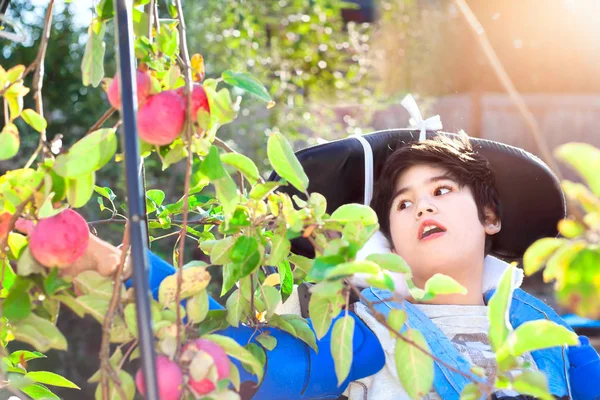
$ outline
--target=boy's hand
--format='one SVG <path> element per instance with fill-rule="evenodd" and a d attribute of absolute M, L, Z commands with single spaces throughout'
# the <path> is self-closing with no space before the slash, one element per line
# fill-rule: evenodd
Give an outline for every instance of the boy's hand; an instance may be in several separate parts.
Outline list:
<path fill-rule="evenodd" d="M 120 249 L 101 239 L 90 233 L 88 246 L 84 254 L 76 262 L 65 268 L 60 270 L 61 275 L 75 276 L 84 271 L 89 270 L 94 270 L 105 276 L 109 276 L 115 272 L 119 264 L 122 253 Z M 124 279 L 128 278 L 131 272 L 129 257 L 124 267 Z"/>

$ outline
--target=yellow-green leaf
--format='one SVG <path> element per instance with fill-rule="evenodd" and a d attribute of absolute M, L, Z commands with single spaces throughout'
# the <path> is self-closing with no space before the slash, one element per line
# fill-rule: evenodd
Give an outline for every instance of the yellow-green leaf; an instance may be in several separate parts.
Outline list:
<path fill-rule="evenodd" d="M 512 328 L 509 319 L 508 311 L 510 307 L 513 290 L 513 278 L 514 266 L 509 266 L 504 272 L 496 291 L 488 303 L 488 317 L 490 322 L 489 337 L 492 348 L 495 352 L 504 344 Z"/>
<path fill-rule="evenodd" d="M 233 86 L 235 86 L 245 90 L 249 93 L 266 102 L 271 102 L 272 100 L 268 92 L 264 86 L 255 78 L 251 74 L 243 72 L 236 72 L 229 70 L 225 70 L 222 74 L 223 81 Z"/>
<path fill-rule="evenodd" d="M 541 400 L 553 400 L 556 398 L 549 393 L 548 384 L 545 374 L 539 371 L 524 371 L 523 373 L 518 375 L 514 378 L 513 387 L 516 390 L 521 394 L 529 395 Z"/>
<path fill-rule="evenodd" d="M 267 144 L 267 154 L 271 165 L 278 175 L 286 180 L 299 190 L 306 193 L 309 184 L 309 180 L 300 163 L 296 157 L 290 145 L 281 133 L 275 132 L 269 138 Z"/>
<path fill-rule="evenodd" d="M 87 203 L 93 195 L 96 175 L 94 171 L 86 175 L 75 178 L 69 178 L 67 181 L 67 202 L 74 208 L 80 208 L 87 204 Z"/>
<path fill-rule="evenodd" d="M 511 333 L 502 347 L 498 352 L 498 355 L 506 351 L 512 356 L 517 357 L 525 353 L 537 350 L 560 346 L 575 346 L 579 345 L 578 335 L 564 327 L 548 320 L 534 320 L 526 322 L 521 325 Z"/>
<path fill-rule="evenodd" d="M 190 267 L 182 270 L 182 283 L 180 293 L 180 299 L 182 300 L 192 296 L 206 289 L 210 280 L 210 274 L 205 267 L 198 266 L 200 267 Z M 175 302 L 177 283 L 177 274 L 173 274 L 164 279 L 159 286 L 159 294 L 158 292 L 159 302 L 163 305 L 168 306 Z"/>
<path fill-rule="evenodd" d="M 35 349 L 43 353 L 52 348 L 60 350 L 67 350 L 67 342 L 64 336 L 53 323 L 32 313 L 24 319 L 14 324 L 13 332 L 15 339 L 32 345 Z"/>
<path fill-rule="evenodd" d="M 376 224 L 378 221 L 377 215 L 373 209 L 367 206 L 360 204 L 351 204 L 353 203 L 343 205 L 334 211 L 331 215 L 332 220 L 344 223 L 349 222 L 360 222 L 366 226 Z"/>
<path fill-rule="evenodd" d="M 406 274 L 411 275 L 411 269 L 403 258 L 398 255 L 394 253 L 389 253 L 385 254 L 371 254 L 365 259 L 376 263 L 383 269 L 393 272 L 397 272 Z"/>
<path fill-rule="evenodd" d="M 524 273 L 529 276 L 533 274 L 542 268 L 550 256 L 561 246 L 567 242 L 563 239 L 555 238 L 542 238 L 533 243 L 524 253 L 523 262 Z"/>
<path fill-rule="evenodd" d="M 560 146 L 554 151 L 557 158 L 567 163 L 578 172 L 580 176 L 584 178 L 591 190 L 598 196 L 600 196 L 600 176 L 597 171 L 600 171 L 600 149 L 586 143 L 567 143 Z"/>
<path fill-rule="evenodd" d="M 331 352 L 334 360 L 335 370 L 339 386 L 345 381 L 349 374 L 353 356 L 353 338 L 355 321 L 351 316 L 345 316 L 338 319 L 334 324 L 331 336 Z"/>
<path fill-rule="evenodd" d="M 104 65 L 103 65 L 105 50 L 104 36 L 106 27 L 105 22 L 94 19 L 88 29 L 88 37 L 82 60 L 81 68 L 82 76 L 82 82 L 84 86 L 93 85 L 91 86 L 97 87 L 104 76 Z"/>
<path fill-rule="evenodd" d="M 426 281 L 424 289 L 427 293 L 435 295 L 454 294 L 463 294 L 463 295 L 467 293 L 467 289 L 458 282 L 449 276 L 437 273 Z"/>
<path fill-rule="evenodd" d="M 238 153 L 225 153 L 220 156 L 222 162 L 232 166 L 241 172 L 248 180 L 252 185 L 256 184 L 259 178 L 259 173 L 258 169 L 252 160 L 246 156 L 242 154 Z"/>
<path fill-rule="evenodd" d="M 59 175 L 65 178 L 74 178 L 85 175 L 100 169 L 109 162 L 117 151 L 117 140 L 115 130 L 111 128 L 104 128 L 93 132 L 81 139 L 72 146 L 67 153 L 59 155 L 54 163 L 53 170 Z"/>
<path fill-rule="evenodd" d="M 0 133 L 0 161 L 9 159 L 13 157 L 18 153 L 20 146 L 20 139 L 18 130 L 17 126 L 11 123 L 5 125 Z"/>
<path fill-rule="evenodd" d="M 76 389 L 80 389 L 76 384 L 65 378 L 55 373 L 46 371 L 34 371 L 28 372 L 25 376 L 29 378 L 38 383 L 49 385 Z"/>
<path fill-rule="evenodd" d="M 37 131 L 41 132 L 45 131 L 47 127 L 47 123 L 44 117 L 39 114 L 35 111 L 31 109 L 26 109 L 22 111 L 21 116 L 25 122 Z"/>
<path fill-rule="evenodd" d="M 414 346 L 401 339 L 397 339 L 395 349 L 395 360 L 397 373 L 403 388 L 412 399 L 420 399 L 429 393 L 433 384 L 434 369 L 433 360 L 430 356 L 425 354 Z M 410 329 L 403 336 L 430 353 L 429 347 L 423 335 L 418 330 Z"/>

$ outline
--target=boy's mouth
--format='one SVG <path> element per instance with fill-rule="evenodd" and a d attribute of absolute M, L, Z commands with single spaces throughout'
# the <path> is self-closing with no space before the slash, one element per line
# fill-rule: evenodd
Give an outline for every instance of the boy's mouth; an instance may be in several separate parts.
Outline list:
<path fill-rule="evenodd" d="M 432 220 L 427 220 L 422 222 L 419 228 L 418 235 L 418 240 L 423 240 L 427 238 L 433 238 L 439 236 L 443 233 L 446 232 L 446 228 L 442 225 L 436 221 Z"/>

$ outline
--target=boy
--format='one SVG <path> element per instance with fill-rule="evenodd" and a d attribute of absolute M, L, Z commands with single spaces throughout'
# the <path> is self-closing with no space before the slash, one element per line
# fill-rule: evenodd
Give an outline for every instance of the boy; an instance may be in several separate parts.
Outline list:
<path fill-rule="evenodd" d="M 309 190 L 320 192 L 327 198 L 330 211 L 345 203 L 356 202 L 365 188 L 364 202 L 369 203 L 369 192 L 374 175 L 379 175 L 372 205 L 378 215 L 382 234 L 373 237 L 358 256 L 363 258 L 371 252 L 393 251 L 403 257 L 411 267 L 414 281 L 420 288 L 428 278 L 438 272 L 451 276 L 468 289 L 468 294 L 439 296 L 428 304 L 417 304 L 411 299 L 402 276 L 396 276 L 396 290 L 405 296 L 404 306 L 408 315 L 407 325 L 418 328 L 425 336 L 433 354 L 467 373 L 473 364 L 493 374 L 495 362 L 490 356 L 486 305 L 506 264 L 490 255 L 498 255 L 508 259 L 520 257 L 525 249 L 538 238 L 556 235 L 556 223 L 564 214 L 564 200 L 557 181 L 541 162 L 527 153 L 501 144 L 462 137 L 436 139 L 416 142 L 414 131 L 398 130 L 369 135 L 358 142 L 351 138 L 299 152 L 299 158 L 312 182 Z M 349 378 L 338 388 L 329 347 L 330 332 L 318 342 L 319 352 L 315 353 L 303 343 L 282 332 L 270 329 L 278 341 L 278 346 L 267 354 L 265 379 L 259 388 L 252 388 L 255 378 L 240 368 L 244 398 L 267 399 L 336 399 L 344 392 L 349 399 L 409 399 L 395 375 L 393 341 L 386 329 L 377 322 L 362 303 L 355 303 L 351 314 L 356 324 L 353 346 L 354 356 Z M 547 349 L 524 355 L 525 359 L 547 375 L 552 394 L 558 398 L 593 399 L 600 395 L 596 383 L 600 377 L 600 358 L 583 336 L 579 347 Z M 514 328 L 527 321 L 544 318 L 566 325 L 547 305 L 518 289 L 513 294 L 510 316 Z M 434 386 L 427 399 L 458 399 L 462 389 L 469 381 L 436 361 Z M 367 287 L 361 294 L 376 304 L 377 310 L 386 316 L 390 309 L 401 305 L 385 301 L 391 293 Z M 150 254 L 150 281 L 154 292 L 163 278 L 175 270 L 156 257 Z M 243 326 L 220 331 L 244 345 L 251 339 L 255 330 Z M 371 151 L 375 161 L 370 172 L 368 155 L 363 165 L 357 162 L 363 149 Z M 520 398 L 513 392 L 498 392 L 496 398 Z M 310 249 L 296 242 L 294 252 L 308 254 Z M 346 167 L 324 171 L 323 164 Z M 364 185 L 359 180 L 364 166 Z M 516 277 L 515 286 L 519 286 L 522 277 Z M 292 298 L 287 308 L 294 307 Z"/>

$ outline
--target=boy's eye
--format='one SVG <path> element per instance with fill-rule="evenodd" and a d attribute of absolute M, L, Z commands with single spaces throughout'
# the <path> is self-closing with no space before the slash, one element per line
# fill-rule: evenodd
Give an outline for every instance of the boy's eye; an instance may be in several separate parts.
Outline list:
<path fill-rule="evenodd" d="M 434 195 L 437 196 L 444 195 L 452 191 L 453 190 L 449 187 L 439 187 L 434 191 Z"/>
<path fill-rule="evenodd" d="M 412 204 L 412 202 L 407 200 L 403 200 L 405 201 L 400 201 L 397 208 L 398 210 L 402 210 L 406 208 Z"/>

